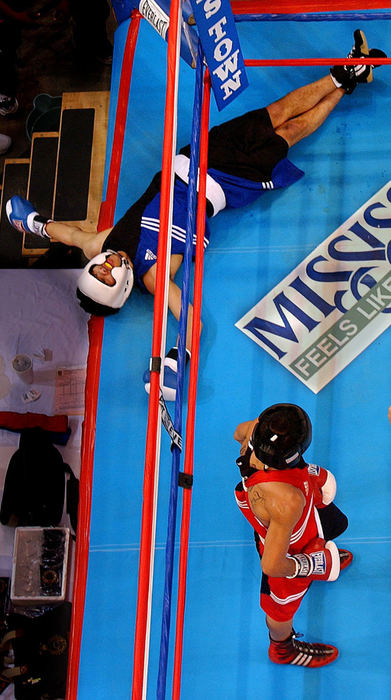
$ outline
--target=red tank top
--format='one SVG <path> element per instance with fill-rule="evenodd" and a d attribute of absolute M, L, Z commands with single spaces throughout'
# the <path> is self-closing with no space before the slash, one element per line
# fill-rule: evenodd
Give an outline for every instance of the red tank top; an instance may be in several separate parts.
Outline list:
<path fill-rule="evenodd" d="M 245 481 L 238 484 L 235 490 L 235 495 L 237 503 L 242 512 L 259 536 L 260 554 L 263 555 L 264 544 L 267 531 L 267 527 L 256 517 L 250 508 L 247 489 L 255 484 L 273 482 L 288 483 L 299 489 L 303 494 L 305 501 L 302 515 L 294 527 L 290 540 L 288 552 L 294 554 L 301 552 L 306 545 L 322 531 L 318 529 L 319 521 L 318 515 L 314 503 L 314 492 L 312 474 L 314 465 L 307 465 L 307 468 L 266 471 L 258 471 L 249 477 Z"/>

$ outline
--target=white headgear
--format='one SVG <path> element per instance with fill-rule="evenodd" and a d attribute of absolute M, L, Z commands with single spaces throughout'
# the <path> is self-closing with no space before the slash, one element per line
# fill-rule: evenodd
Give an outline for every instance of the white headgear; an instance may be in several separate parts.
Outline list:
<path fill-rule="evenodd" d="M 133 286 L 134 278 L 133 271 L 127 259 L 121 256 L 121 266 L 111 268 L 111 273 L 115 281 L 114 285 L 110 286 L 98 279 L 93 275 L 92 268 L 96 265 L 104 264 L 109 256 L 117 251 L 108 250 L 93 257 L 85 267 L 78 280 L 78 287 L 81 292 L 92 300 L 100 304 L 113 308 L 121 308 L 129 296 Z"/>

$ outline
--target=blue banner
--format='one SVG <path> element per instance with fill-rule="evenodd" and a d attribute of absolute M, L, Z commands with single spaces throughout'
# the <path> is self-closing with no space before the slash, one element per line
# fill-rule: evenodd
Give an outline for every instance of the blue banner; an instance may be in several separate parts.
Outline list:
<path fill-rule="evenodd" d="M 248 86 L 248 82 L 234 19 L 229 0 L 191 0 L 195 20 L 202 47 L 210 73 L 212 86 L 219 111 L 229 104 Z"/>
<path fill-rule="evenodd" d="M 234 19 L 229 0 L 184 0 L 182 4 L 182 24 L 180 53 L 182 58 L 194 68 L 199 37 L 210 73 L 212 86 L 218 108 L 221 110 L 236 98 L 248 86 L 248 82 Z M 111 0 L 118 22 L 129 18 L 133 9 L 137 9 L 162 37 L 167 41 L 171 0 Z"/>

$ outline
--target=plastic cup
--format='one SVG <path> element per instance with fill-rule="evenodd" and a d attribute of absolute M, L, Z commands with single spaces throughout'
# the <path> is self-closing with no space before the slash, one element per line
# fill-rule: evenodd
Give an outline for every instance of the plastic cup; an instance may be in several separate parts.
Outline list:
<path fill-rule="evenodd" d="M 19 354 L 14 357 L 12 362 L 12 366 L 15 372 L 21 381 L 27 384 L 31 384 L 33 381 L 33 364 L 31 358 L 27 355 L 23 354 Z"/>

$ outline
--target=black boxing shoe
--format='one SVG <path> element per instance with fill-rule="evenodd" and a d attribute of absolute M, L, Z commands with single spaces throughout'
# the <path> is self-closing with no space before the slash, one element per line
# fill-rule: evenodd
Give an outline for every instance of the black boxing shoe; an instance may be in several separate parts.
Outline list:
<path fill-rule="evenodd" d="M 344 89 L 346 94 L 351 94 L 354 90 L 357 84 L 357 80 L 355 72 L 355 66 L 351 65 L 335 65 L 330 70 L 330 74 L 333 81 L 336 87 Z"/>
<path fill-rule="evenodd" d="M 362 30 L 358 29 L 354 31 L 354 40 L 355 42 L 351 50 L 348 55 L 348 58 L 358 58 L 362 57 L 367 58 L 371 57 L 376 58 L 387 58 L 386 54 L 381 49 L 369 49 L 365 35 Z M 368 83 L 373 81 L 373 68 L 379 67 L 368 64 L 354 66 L 354 69 L 357 83 Z"/>
<path fill-rule="evenodd" d="M 368 83 L 373 81 L 373 69 L 378 66 L 367 64 L 359 65 L 333 66 L 330 70 L 331 77 L 336 87 L 342 87 L 346 94 L 351 94 L 358 83 Z M 347 58 L 367 58 L 371 57 L 376 58 L 387 58 L 386 54 L 379 49 L 369 49 L 365 35 L 362 30 L 358 29 L 354 31 L 354 44 L 350 52 L 348 53 Z"/>
<path fill-rule="evenodd" d="M 358 65 L 354 67 L 357 83 L 365 83 L 372 82 L 373 78 L 373 69 L 380 67 L 377 65 L 366 64 L 364 65 Z M 387 58 L 386 53 L 379 49 L 374 48 L 369 50 L 369 57 L 376 58 Z"/>

